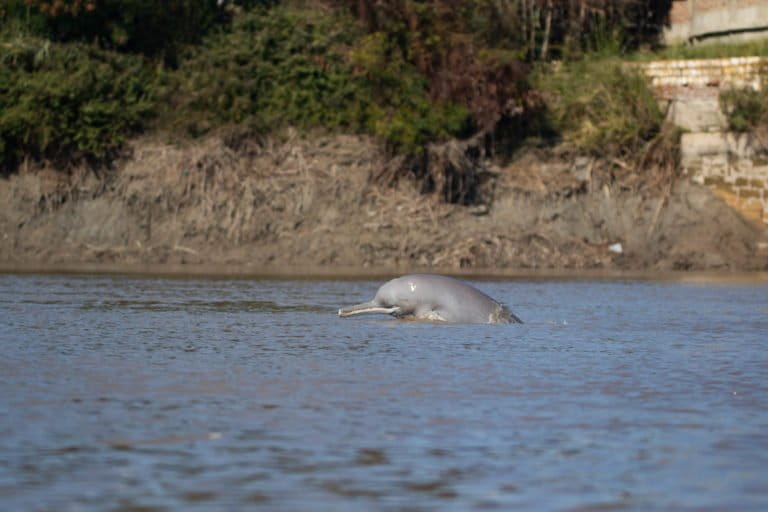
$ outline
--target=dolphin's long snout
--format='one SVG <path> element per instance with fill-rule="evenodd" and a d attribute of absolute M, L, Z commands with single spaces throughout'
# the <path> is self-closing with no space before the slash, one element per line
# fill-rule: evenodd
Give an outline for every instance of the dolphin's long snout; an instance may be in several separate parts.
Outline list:
<path fill-rule="evenodd" d="M 379 313 L 390 314 L 397 310 L 397 307 L 384 307 L 380 306 L 374 301 L 367 302 L 351 306 L 340 308 L 338 311 L 338 316 L 343 317 L 351 316 L 359 314 L 374 313 Z"/>

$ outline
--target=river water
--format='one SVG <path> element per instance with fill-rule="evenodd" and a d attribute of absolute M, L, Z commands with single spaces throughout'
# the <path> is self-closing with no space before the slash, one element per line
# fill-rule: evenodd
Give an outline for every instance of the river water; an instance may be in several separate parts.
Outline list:
<path fill-rule="evenodd" d="M 691 284 L 633 281 L 474 281 L 481 290 L 505 302 L 527 323 L 520 325 L 453 325 L 403 322 L 385 317 L 337 318 L 337 307 L 370 299 L 381 281 L 316 281 L 0 274 L 0 509 L 9 511 L 58 511 L 268 510 L 283 511 L 650 510 L 768 510 L 768 284 Z"/>

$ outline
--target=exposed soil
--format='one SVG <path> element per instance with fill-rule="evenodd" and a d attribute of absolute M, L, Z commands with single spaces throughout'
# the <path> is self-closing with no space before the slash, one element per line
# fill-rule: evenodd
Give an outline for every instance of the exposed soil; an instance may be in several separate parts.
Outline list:
<path fill-rule="evenodd" d="M 490 167 L 492 177 L 486 185 L 486 204 L 467 206 L 445 204 L 436 195 L 421 195 L 415 185 L 403 179 L 394 189 L 371 180 L 387 161 L 371 140 L 350 136 L 288 137 L 280 142 L 227 144 L 216 137 L 186 148 L 144 140 L 136 141 L 131 155 L 106 174 L 83 170 L 65 174 L 43 167 L 27 167 L 0 182 L 0 263 L 223 263 L 261 268 L 272 265 L 384 268 L 588 269 L 729 270 L 767 270 L 763 228 L 751 224 L 706 189 L 684 180 L 643 193 L 612 180 L 592 176 L 592 162 L 581 157 L 574 162 L 532 152 L 504 167 Z"/>

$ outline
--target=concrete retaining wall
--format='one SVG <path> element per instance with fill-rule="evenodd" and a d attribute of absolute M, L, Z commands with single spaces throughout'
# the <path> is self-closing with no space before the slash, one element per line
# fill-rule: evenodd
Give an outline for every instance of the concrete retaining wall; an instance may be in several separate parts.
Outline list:
<path fill-rule="evenodd" d="M 674 0 L 672 4 L 669 16 L 669 26 L 665 29 L 664 36 L 666 44 L 674 44 L 710 40 L 742 40 L 757 37 L 765 37 L 768 32 L 768 3 L 764 0 Z"/>

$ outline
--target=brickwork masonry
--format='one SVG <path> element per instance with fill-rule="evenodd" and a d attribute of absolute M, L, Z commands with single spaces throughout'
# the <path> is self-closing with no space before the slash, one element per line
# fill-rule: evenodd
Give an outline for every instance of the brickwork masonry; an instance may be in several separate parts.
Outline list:
<path fill-rule="evenodd" d="M 768 66 L 768 60 L 762 57 L 751 56 L 749 57 L 740 57 L 713 59 L 691 59 L 656 61 L 645 63 L 640 65 L 646 75 L 650 80 L 653 87 L 661 92 L 674 93 L 677 89 L 684 88 L 695 89 L 709 87 L 713 87 L 721 89 L 728 87 L 760 89 Z"/>
<path fill-rule="evenodd" d="M 711 133 L 683 133 L 681 140 L 681 162 L 684 172 L 695 182 L 708 186 L 727 203 L 753 222 L 768 224 L 768 153 L 751 135 L 725 132 Z"/>
<path fill-rule="evenodd" d="M 757 57 L 740 57 L 737 58 L 657 61 L 638 65 L 651 84 L 660 103 L 667 113 L 667 120 L 686 131 L 681 138 L 681 163 L 683 172 L 693 181 L 708 186 L 727 203 L 753 222 L 768 225 L 768 147 L 752 135 L 727 132 L 727 119 L 719 106 L 719 94 L 727 88 L 749 88 L 762 91 L 768 79 L 768 59 Z"/>

